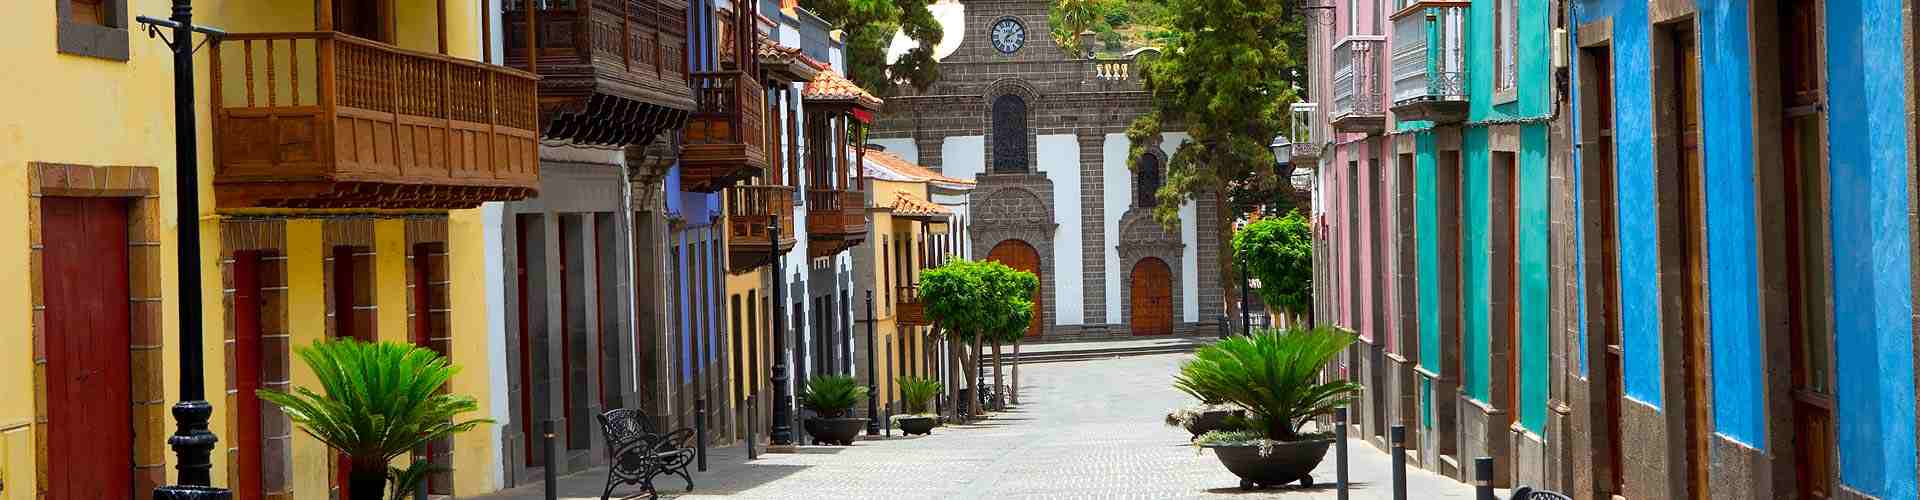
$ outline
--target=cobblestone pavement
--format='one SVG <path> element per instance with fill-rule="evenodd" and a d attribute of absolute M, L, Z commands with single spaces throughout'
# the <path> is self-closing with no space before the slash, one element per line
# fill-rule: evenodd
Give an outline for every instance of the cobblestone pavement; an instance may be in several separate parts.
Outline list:
<path fill-rule="evenodd" d="M 804 499 L 808 498 L 861 499 L 1103 499 L 1248 498 L 1335 499 L 1333 453 L 1313 475 L 1320 487 L 1241 491 L 1237 479 L 1212 456 L 1189 445 L 1186 432 L 1162 425 L 1162 416 L 1169 409 L 1186 403 L 1189 398 L 1170 387 L 1171 374 L 1188 354 L 1170 354 L 1022 366 L 1022 405 L 976 424 L 944 427 L 925 437 L 886 437 L 858 442 L 852 447 L 802 447 L 799 453 L 766 455 L 747 463 L 740 447 L 713 451 L 709 471 L 695 475 L 696 489 L 683 495 L 679 478 L 661 480 L 664 491 L 682 498 Z M 1357 439 L 1350 444 L 1354 499 L 1390 499 L 1388 455 Z M 1473 498 L 1470 486 L 1417 469 L 1409 469 L 1410 499 Z M 562 479 L 562 498 L 598 498 L 605 471 L 596 469 Z M 540 484 L 487 497 L 499 500 L 540 499 Z"/>

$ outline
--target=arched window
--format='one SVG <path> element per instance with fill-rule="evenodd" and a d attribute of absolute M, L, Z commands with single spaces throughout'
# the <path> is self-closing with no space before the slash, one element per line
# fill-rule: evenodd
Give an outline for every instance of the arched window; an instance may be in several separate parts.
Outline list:
<path fill-rule="evenodd" d="M 1028 171 L 1027 148 L 1026 103 L 1019 96 L 1008 94 L 997 97 L 992 104 L 993 134 L 993 172 L 1024 172 Z"/>
<path fill-rule="evenodd" d="M 1154 207 L 1157 203 L 1155 194 L 1163 183 L 1160 161 L 1157 155 L 1148 154 L 1142 156 L 1135 167 L 1134 202 L 1137 207 Z"/>

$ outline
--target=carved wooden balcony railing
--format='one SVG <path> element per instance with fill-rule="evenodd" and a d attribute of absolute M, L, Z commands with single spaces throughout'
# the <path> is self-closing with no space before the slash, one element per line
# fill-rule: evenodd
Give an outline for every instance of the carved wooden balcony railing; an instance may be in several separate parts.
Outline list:
<path fill-rule="evenodd" d="M 772 262 L 775 253 L 783 255 L 796 245 L 793 199 L 795 188 L 788 186 L 764 185 L 735 185 L 726 190 L 726 222 L 731 272 L 743 273 Z M 774 216 L 779 216 L 780 232 L 777 238 L 770 238 L 769 223 Z"/>
<path fill-rule="evenodd" d="M 590 2 L 569 2 L 567 7 L 548 6 L 529 13 L 520 2 L 507 2 L 504 15 L 507 65 L 518 68 L 528 68 L 528 21 L 536 25 L 532 32 L 541 55 L 532 67 L 540 75 L 541 115 L 544 138 L 593 144 L 638 145 L 654 140 L 660 133 L 682 128 L 694 106 L 692 91 L 687 84 L 687 3 L 683 0 L 602 0 Z"/>
<path fill-rule="evenodd" d="M 864 241 L 867 233 L 864 193 L 860 191 L 829 189 L 809 189 L 806 194 L 807 210 L 807 229 L 809 237 L 809 254 L 813 257 L 829 256 Z"/>
<path fill-rule="evenodd" d="M 681 188 L 686 191 L 711 192 L 724 188 L 739 180 L 762 172 L 768 165 L 763 126 L 764 89 L 755 79 L 739 71 L 697 72 L 691 76 L 697 106 L 686 128 L 682 159 Z"/>
<path fill-rule="evenodd" d="M 901 326 L 917 326 L 930 324 L 926 317 L 924 305 L 917 297 L 917 287 L 912 285 L 905 285 L 897 288 L 896 293 L 896 323 Z"/>
<path fill-rule="evenodd" d="M 1439 123 L 1456 123 L 1466 118 L 1468 103 L 1465 82 L 1466 72 L 1464 48 L 1469 0 L 1419 0 L 1393 14 L 1394 42 L 1392 61 L 1393 89 L 1393 111 L 1399 121 L 1427 120 Z"/>
<path fill-rule="evenodd" d="M 469 208 L 484 202 L 523 199 L 534 194 L 538 181 L 536 95 L 537 77 L 524 72 L 443 55 L 415 52 L 337 32 L 231 33 L 210 47 L 216 199 L 219 207 L 426 209 Z"/>
<path fill-rule="evenodd" d="M 1384 50 L 1384 36 L 1349 36 L 1334 47 L 1331 62 L 1334 68 L 1331 86 L 1333 101 L 1329 116 L 1329 123 L 1338 131 L 1377 134 L 1383 130 L 1385 121 L 1385 99 L 1380 76 L 1379 54 Z"/>

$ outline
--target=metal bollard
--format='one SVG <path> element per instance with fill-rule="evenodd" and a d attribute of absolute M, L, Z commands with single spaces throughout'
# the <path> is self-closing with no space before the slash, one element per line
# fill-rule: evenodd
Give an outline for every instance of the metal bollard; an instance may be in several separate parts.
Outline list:
<path fill-rule="evenodd" d="M 883 423 L 884 435 L 891 436 L 891 417 L 893 414 L 893 407 L 891 401 L 884 406 L 884 418 Z"/>
<path fill-rule="evenodd" d="M 695 417 L 697 469 L 702 472 L 707 471 L 707 402 L 704 397 L 696 400 L 696 413 Z"/>
<path fill-rule="evenodd" d="M 1348 447 L 1348 407 L 1337 407 L 1335 411 L 1334 422 L 1336 438 L 1335 444 L 1336 452 L 1336 499 L 1341 500 L 1349 500 L 1349 494 L 1350 485 L 1349 480 Z"/>
<path fill-rule="evenodd" d="M 1490 457 L 1477 457 L 1474 461 L 1474 483 L 1477 500 L 1498 500 L 1495 495 L 1492 480 L 1494 473 L 1494 459 Z"/>
<path fill-rule="evenodd" d="M 1390 428 L 1391 472 L 1393 500 L 1407 500 L 1405 430 L 1404 425 L 1395 425 Z"/>
<path fill-rule="evenodd" d="M 757 412 L 757 393 L 748 395 L 747 401 L 743 405 L 747 410 L 746 443 L 746 452 L 749 460 L 753 460 L 757 458 L 756 446 Z"/>
<path fill-rule="evenodd" d="M 544 495 L 545 500 L 557 500 L 558 496 L 557 489 L 558 466 L 556 462 L 555 420 L 549 419 L 543 422 L 542 426 L 544 467 L 543 468 Z"/>

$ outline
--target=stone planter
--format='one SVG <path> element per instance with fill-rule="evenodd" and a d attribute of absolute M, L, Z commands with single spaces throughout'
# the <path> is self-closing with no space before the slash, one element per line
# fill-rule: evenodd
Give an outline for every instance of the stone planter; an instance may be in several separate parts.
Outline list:
<path fill-rule="evenodd" d="M 812 418 L 805 421 L 803 426 L 809 435 L 813 436 L 816 442 L 828 444 L 851 445 L 855 437 L 864 430 L 867 419 L 861 418 Z"/>
<path fill-rule="evenodd" d="M 1314 485 L 1310 473 L 1323 459 L 1328 449 L 1334 442 L 1332 437 L 1322 436 L 1299 441 L 1275 443 L 1267 455 L 1262 456 L 1258 445 L 1248 444 L 1202 445 L 1212 450 L 1221 463 L 1241 479 L 1240 487 L 1244 489 L 1254 489 L 1271 486 L 1277 486 L 1298 481 L 1303 488 Z"/>
<path fill-rule="evenodd" d="M 931 416 L 910 416 L 895 418 L 895 424 L 906 435 L 930 435 L 931 431 L 936 426 L 936 419 Z"/>
<path fill-rule="evenodd" d="M 1191 434 L 1192 438 L 1196 438 L 1208 432 L 1216 430 L 1233 430 L 1227 426 L 1229 417 L 1240 415 L 1244 415 L 1244 410 L 1209 410 L 1201 413 L 1182 427 Z"/>

